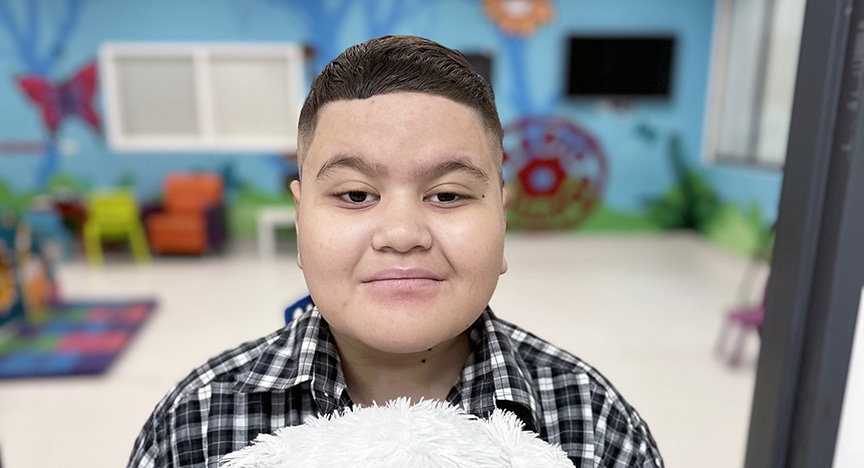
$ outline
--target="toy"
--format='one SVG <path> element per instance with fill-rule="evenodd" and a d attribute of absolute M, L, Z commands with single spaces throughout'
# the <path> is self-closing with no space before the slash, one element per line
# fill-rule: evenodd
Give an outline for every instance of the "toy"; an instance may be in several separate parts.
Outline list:
<path fill-rule="evenodd" d="M 38 239 L 34 239 L 28 226 L 20 221 L 14 211 L 7 209 L 0 209 L 0 326 L 23 320 L 30 322 L 37 322 L 44 319 L 48 305 L 55 304 L 58 298 L 58 291 L 53 272 L 53 264 L 44 254 L 42 246 Z"/>
<path fill-rule="evenodd" d="M 445 403 L 431 400 L 422 400 L 413 406 L 408 398 L 400 398 L 385 405 L 350 409 L 340 414 L 310 419 L 304 425 L 283 428 L 272 435 L 262 434 L 248 447 L 225 456 L 220 462 L 221 468 L 279 468 L 292 466 L 315 467 L 367 467 L 388 468 L 392 467 L 437 468 L 509 467 L 516 468 L 572 468 L 573 464 L 559 447 L 546 443 L 535 434 L 522 429 L 521 422 L 514 414 L 500 410 L 494 411 L 488 420 L 479 419 Z"/>

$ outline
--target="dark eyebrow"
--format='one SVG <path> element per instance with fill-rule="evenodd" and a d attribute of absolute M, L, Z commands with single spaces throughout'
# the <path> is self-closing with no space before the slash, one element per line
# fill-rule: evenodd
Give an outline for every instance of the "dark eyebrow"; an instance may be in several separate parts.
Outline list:
<path fill-rule="evenodd" d="M 341 153 L 335 155 L 325 162 L 318 172 L 315 178 L 320 179 L 327 176 L 329 172 L 338 168 L 345 168 L 355 170 L 367 176 L 379 175 L 383 175 L 387 172 L 385 168 L 377 164 L 372 164 L 359 157 L 348 154 Z"/>
<path fill-rule="evenodd" d="M 433 180 L 454 172 L 464 172 L 477 179 L 484 182 L 489 179 L 488 175 L 481 169 L 464 156 L 457 156 L 426 168 L 422 168 L 415 173 L 415 177 L 421 180 Z M 381 165 L 370 163 L 362 158 L 350 154 L 340 153 L 335 155 L 322 165 L 316 176 L 317 180 L 326 177 L 330 172 L 338 168 L 345 168 L 357 171 L 369 177 L 387 175 L 387 168 Z"/>
<path fill-rule="evenodd" d="M 477 179 L 485 182 L 489 179 L 488 175 L 482 170 L 465 157 L 459 156 L 444 161 L 429 168 L 423 169 L 416 174 L 418 178 L 436 179 L 453 172 L 464 172 Z"/>

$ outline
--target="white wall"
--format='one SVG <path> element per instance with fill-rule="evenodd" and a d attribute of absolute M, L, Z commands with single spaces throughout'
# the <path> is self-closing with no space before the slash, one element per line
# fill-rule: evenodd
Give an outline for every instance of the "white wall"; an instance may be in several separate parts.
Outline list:
<path fill-rule="evenodd" d="M 859 311 L 848 376 L 833 467 L 838 468 L 854 468 L 861 467 L 862 460 L 864 460 L 864 423 L 864 334 L 861 323 L 864 319 L 864 289 L 862 289 L 862 296 L 859 302 Z"/>

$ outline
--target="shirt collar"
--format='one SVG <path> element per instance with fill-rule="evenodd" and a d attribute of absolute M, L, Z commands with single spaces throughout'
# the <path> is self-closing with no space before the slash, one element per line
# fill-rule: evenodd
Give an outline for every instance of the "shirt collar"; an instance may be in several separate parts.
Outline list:
<path fill-rule="evenodd" d="M 277 391 L 285 391 L 293 387 L 306 383 L 310 386 L 314 400 L 322 414 L 327 414 L 344 405 L 347 399 L 346 386 L 336 346 L 328 325 L 314 305 L 310 303 L 305 312 L 298 316 L 267 345 L 248 371 L 240 375 L 234 391 L 244 393 L 253 393 Z"/>
<path fill-rule="evenodd" d="M 461 374 L 459 390 L 463 406 L 467 411 L 484 417 L 497 408 L 508 410 L 517 414 L 526 424 L 533 423 L 534 428 L 539 427 L 539 421 L 543 419 L 539 412 L 537 388 L 529 371 L 519 355 L 513 339 L 500 324 L 488 306 L 471 328 L 469 334 L 472 352 Z M 527 421 L 529 414 L 532 421 Z"/>
<path fill-rule="evenodd" d="M 247 372 L 240 375 L 234 391 L 245 393 L 283 391 L 308 382 L 321 414 L 327 414 L 350 402 L 336 346 L 328 325 L 311 302 L 305 312 L 297 317 L 268 344 Z M 520 358 L 513 340 L 499 324 L 491 309 L 487 308 L 470 328 L 469 337 L 472 352 L 461 373 L 457 388 L 463 408 L 470 413 L 485 417 L 497 408 L 510 410 L 525 421 L 525 410 L 533 419 L 534 428 L 543 417 L 539 414 L 537 389 L 530 372 Z"/>

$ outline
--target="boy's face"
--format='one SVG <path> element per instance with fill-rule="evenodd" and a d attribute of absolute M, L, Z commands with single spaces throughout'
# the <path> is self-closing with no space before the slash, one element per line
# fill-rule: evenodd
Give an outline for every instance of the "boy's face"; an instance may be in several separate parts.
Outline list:
<path fill-rule="evenodd" d="M 460 335 L 484 310 L 506 265 L 503 258 L 505 211 L 497 167 L 491 156 L 487 135 L 479 115 L 468 107 L 440 96 L 417 93 L 392 93 L 361 100 L 330 102 L 320 112 L 317 126 L 302 165 L 302 184 L 293 181 L 291 188 L 297 202 L 298 260 L 314 301 L 338 340 L 379 352 L 401 354 L 423 351 Z"/>

